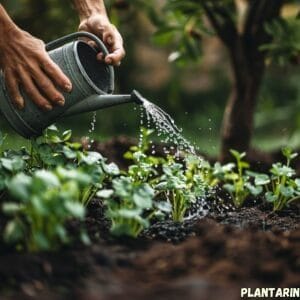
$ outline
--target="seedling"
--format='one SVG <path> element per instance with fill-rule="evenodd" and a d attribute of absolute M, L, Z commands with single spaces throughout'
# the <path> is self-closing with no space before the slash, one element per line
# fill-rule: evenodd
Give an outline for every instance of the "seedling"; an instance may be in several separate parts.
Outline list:
<path fill-rule="evenodd" d="M 229 150 L 236 160 L 236 164 L 231 163 L 224 166 L 216 165 L 215 172 L 216 176 L 223 178 L 224 183 L 223 187 L 229 192 L 234 203 L 236 207 L 241 207 L 249 195 L 258 196 L 262 191 L 261 186 L 256 186 L 252 184 L 249 174 L 246 170 L 250 169 L 249 163 L 243 160 L 246 155 L 246 152 L 240 153 L 234 150 Z"/>
<path fill-rule="evenodd" d="M 81 220 L 84 218 L 85 212 L 84 206 L 80 203 L 80 191 L 90 180 L 78 172 L 76 178 L 69 180 L 67 170 L 60 168 L 53 172 L 42 170 L 35 171 L 31 177 L 21 172 L 12 178 L 8 185 L 8 189 L 14 200 L 4 203 L 2 207 L 4 213 L 12 218 L 7 224 L 4 233 L 4 238 L 6 242 L 15 244 L 18 249 L 24 249 L 34 252 L 44 250 L 56 250 L 60 245 L 70 243 L 71 240 L 65 226 L 68 219 L 75 218 Z M 86 241 L 88 236 L 84 235 L 82 237 Z"/>
<path fill-rule="evenodd" d="M 270 171 L 271 174 L 269 182 L 270 182 L 272 186 L 266 185 L 266 190 L 265 197 L 267 201 L 273 203 L 273 210 L 276 211 L 280 210 L 287 205 L 299 199 L 300 197 L 300 193 L 299 178 L 294 179 L 295 175 L 295 171 L 290 165 L 291 161 L 297 157 L 297 153 L 293 153 L 290 148 L 285 148 L 281 151 L 286 158 L 286 164 L 278 163 L 274 163 Z"/>
<path fill-rule="evenodd" d="M 153 215 L 153 203 L 154 191 L 149 184 L 135 182 L 129 177 L 122 176 L 113 180 L 113 190 L 103 190 L 98 192 L 97 196 L 106 199 L 105 203 L 107 207 L 107 216 L 112 222 L 111 233 L 116 236 L 128 235 L 126 236 L 137 237 L 141 232 L 141 231 L 149 226 L 149 221 Z"/>

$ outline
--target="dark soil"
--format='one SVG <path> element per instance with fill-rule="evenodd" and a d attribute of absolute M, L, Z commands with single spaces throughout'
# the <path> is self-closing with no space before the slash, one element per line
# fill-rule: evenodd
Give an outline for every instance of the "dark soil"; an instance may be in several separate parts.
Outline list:
<path fill-rule="evenodd" d="M 295 206 L 283 212 L 276 214 L 260 204 L 252 204 L 245 208 L 238 210 L 229 209 L 221 211 L 211 208 L 207 216 L 200 219 L 194 218 L 181 224 L 168 221 L 155 223 L 136 240 L 128 239 L 115 240 L 108 234 L 109 222 L 105 219 L 103 205 L 95 198 L 89 206 L 89 213 L 85 223 L 92 240 L 92 246 L 86 247 L 78 244 L 71 249 L 66 248 L 57 253 L 27 254 L 18 254 L 0 245 L 0 299 L 106 299 L 173 299 L 231 299 L 240 299 L 240 287 L 299 287 L 300 279 L 300 230 L 299 223 L 300 217 L 299 208 Z M 117 150 L 124 152 L 118 148 L 115 152 L 111 151 L 115 158 L 122 160 L 121 156 Z M 70 230 L 76 230 L 78 224 L 70 224 Z M 0 217 L 0 230 L 3 225 Z M 125 147 L 121 141 L 120 148 Z M 117 145 L 111 142 L 113 148 Z"/>

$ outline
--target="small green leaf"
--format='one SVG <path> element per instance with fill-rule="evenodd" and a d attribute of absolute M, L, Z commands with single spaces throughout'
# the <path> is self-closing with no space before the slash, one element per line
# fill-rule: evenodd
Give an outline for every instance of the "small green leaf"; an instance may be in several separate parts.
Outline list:
<path fill-rule="evenodd" d="M 107 189 L 105 190 L 101 190 L 96 193 L 96 196 L 100 198 L 108 199 L 109 198 L 113 195 L 114 191 L 111 189 Z"/>
<path fill-rule="evenodd" d="M 154 203 L 156 207 L 156 208 L 165 213 L 170 213 L 172 210 L 172 206 L 169 202 L 165 201 L 158 201 Z"/>
<path fill-rule="evenodd" d="M 66 202 L 65 205 L 66 209 L 70 212 L 73 217 L 81 219 L 84 218 L 85 214 L 85 210 L 84 206 L 80 203 L 74 202 Z"/>
<path fill-rule="evenodd" d="M 17 242 L 22 239 L 23 235 L 23 229 L 21 224 L 16 220 L 10 220 L 6 225 L 4 231 L 4 240 L 9 243 L 13 243 Z"/>
<path fill-rule="evenodd" d="M 257 196 L 261 194 L 263 191 L 263 190 L 262 186 L 255 186 L 249 183 L 245 183 L 245 186 L 253 196 Z"/>
<path fill-rule="evenodd" d="M 103 163 L 102 166 L 104 171 L 109 175 L 116 176 L 120 174 L 120 170 L 118 166 L 114 163 L 107 164 Z"/>
<path fill-rule="evenodd" d="M 223 187 L 225 189 L 229 192 L 231 193 L 234 192 L 235 188 L 234 189 L 234 185 L 230 184 L 224 184 Z"/>
<path fill-rule="evenodd" d="M 70 140 L 70 139 L 72 135 L 72 130 L 68 130 L 64 132 L 63 131 L 62 138 L 64 142 L 65 142 L 69 140 Z"/>
<path fill-rule="evenodd" d="M 280 185 L 280 191 L 283 196 L 287 198 L 291 198 L 294 194 L 294 189 L 290 186 L 286 186 Z"/>
<path fill-rule="evenodd" d="M 268 202 L 275 203 L 273 202 L 277 201 L 278 198 L 274 193 L 270 192 L 266 192 L 265 195 L 266 201 Z"/>
<path fill-rule="evenodd" d="M 11 202 L 7 202 L 9 203 L 3 203 L 2 208 L 3 212 L 8 215 L 13 215 L 19 212 L 22 208 L 22 206 L 20 204 Z"/>

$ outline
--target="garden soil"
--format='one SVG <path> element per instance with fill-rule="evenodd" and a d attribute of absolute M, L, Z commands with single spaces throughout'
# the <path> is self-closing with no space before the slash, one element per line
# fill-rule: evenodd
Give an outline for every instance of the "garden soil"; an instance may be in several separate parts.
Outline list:
<path fill-rule="evenodd" d="M 97 198 L 91 202 L 85 223 L 92 240 L 92 246 L 85 246 L 78 244 L 71 248 L 66 248 L 54 253 L 30 254 L 20 254 L 0 244 L 0 299 L 85 299 L 90 300 L 131 299 L 195 299 L 230 300 L 240 299 L 240 287 L 300 287 L 300 229 L 299 225 L 300 215 L 299 207 L 295 206 L 278 214 L 273 213 L 260 204 L 249 203 L 249 207 L 237 210 L 230 209 L 221 211 L 216 209 L 211 209 L 207 216 L 200 219 L 193 219 L 180 224 L 169 221 L 155 223 L 136 240 L 126 238 L 115 240 L 108 233 L 109 224 L 104 215 L 104 207 Z M 110 150 L 107 144 L 98 146 L 102 153 L 126 167 L 121 155 L 129 145 L 119 139 L 110 142 Z M 75 235 L 81 225 L 76 223 L 71 223 L 68 228 Z M 0 215 L 0 231 L 6 222 Z"/>

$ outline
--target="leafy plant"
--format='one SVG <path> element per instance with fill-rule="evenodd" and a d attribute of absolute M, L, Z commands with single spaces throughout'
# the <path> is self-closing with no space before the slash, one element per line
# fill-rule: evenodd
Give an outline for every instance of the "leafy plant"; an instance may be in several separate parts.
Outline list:
<path fill-rule="evenodd" d="M 97 196 L 101 197 L 106 199 L 105 203 L 107 207 L 107 211 L 106 213 L 108 217 L 112 222 L 111 233 L 117 236 L 128 235 L 126 236 L 137 237 L 141 231 L 149 226 L 149 221 L 153 215 L 153 204 L 154 190 L 146 183 L 134 182 L 131 177 L 122 176 L 113 180 L 112 184 L 113 190 L 103 190 L 98 192 Z"/>
<path fill-rule="evenodd" d="M 258 196 L 262 191 L 262 186 L 256 186 L 251 183 L 249 175 L 244 171 L 250 168 L 249 163 L 248 163 L 242 159 L 246 156 L 246 152 L 240 153 L 234 150 L 229 150 L 236 160 L 236 164 L 231 163 L 224 166 L 217 165 L 217 169 L 215 170 L 215 174 L 222 175 L 225 182 L 223 186 L 230 194 L 232 199 L 235 206 L 240 207 L 244 204 L 244 202 L 249 195 Z"/>
<path fill-rule="evenodd" d="M 5 230 L 5 241 L 18 245 L 19 249 L 26 249 L 30 251 L 49 250 L 57 249 L 62 244 L 69 243 L 70 239 L 65 228 L 66 221 L 75 218 L 82 220 L 85 212 L 85 208 L 96 193 L 100 189 L 115 176 L 120 174 L 119 168 L 113 163 L 107 164 L 105 160 L 100 153 L 83 150 L 81 144 L 71 142 L 71 131 L 66 131 L 61 134 L 55 126 L 51 126 L 46 130 L 44 135 L 36 140 L 32 140 L 30 153 L 24 147 L 19 151 L 4 151 L 0 158 L 0 191 L 6 190 L 9 196 L 1 208 L 10 218 Z M 87 237 L 83 232 L 82 237 L 87 242 Z"/>
<path fill-rule="evenodd" d="M 273 37 L 273 41 L 268 44 L 263 45 L 259 48 L 263 51 L 268 51 L 268 57 L 280 65 L 284 65 L 294 60 L 297 62 L 300 51 L 300 17 L 298 16 L 295 18 L 291 18 L 287 19 L 279 18 L 265 25 L 265 30 Z"/>
<path fill-rule="evenodd" d="M 172 219 L 175 221 L 182 221 L 186 211 L 192 203 L 196 201 L 197 197 L 203 196 L 205 191 L 204 184 L 202 177 L 202 159 L 192 155 L 186 158 L 185 163 L 176 163 L 172 157 L 168 155 L 167 159 L 160 157 L 156 157 L 148 155 L 149 149 L 149 138 L 152 132 L 146 129 L 142 129 L 142 137 L 139 147 L 132 147 L 130 151 L 125 154 L 126 158 L 133 160 L 134 164 L 129 167 L 128 174 L 135 183 L 147 183 L 155 190 L 155 204 L 157 208 L 155 215 L 162 214 L 168 214 L 171 212 Z"/>
<path fill-rule="evenodd" d="M 286 158 L 286 164 L 278 163 L 273 164 L 270 171 L 271 175 L 268 179 L 265 176 L 265 180 L 260 182 L 265 185 L 266 190 L 265 195 L 266 201 L 267 201 L 273 204 L 273 210 L 276 211 L 280 210 L 294 201 L 299 200 L 300 196 L 300 179 L 295 177 L 295 171 L 290 165 L 291 161 L 296 158 L 298 154 L 292 152 L 290 148 L 285 148 L 281 151 Z M 259 177 L 256 176 L 256 183 L 260 183 L 259 181 Z"/>
<path fill-rule="evenodd" d="M 67 169 L 60 167 L 54 172 L 43 170 L 36 170 L 31 176 L 21 173 L 14 176 L 8 184 L 8 191 L 14 200 L 4 202 L 2 208 L 4 213 L 11 217 L 5 228 L 4 235 L 5 242 L 16 244 L 18 249 L 25 249 L 29 251 L 54 250 L 63 244 L 69 244 L 71 240 L 66 228 L 66 221 L 72 218 L 83 220 L 85 213 L 85 209 L 83 205 L 80 201 L 80 190 L 90 183 L 90 178 L 78 170 L 76 176 L 72 176 L 71 180 Z M 87 236 L 83 233 L 82 237 L 86 242 Z"/>

